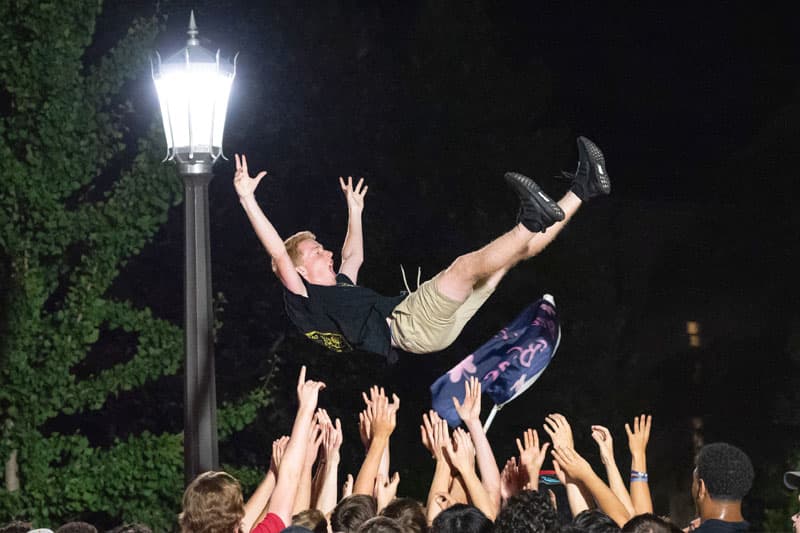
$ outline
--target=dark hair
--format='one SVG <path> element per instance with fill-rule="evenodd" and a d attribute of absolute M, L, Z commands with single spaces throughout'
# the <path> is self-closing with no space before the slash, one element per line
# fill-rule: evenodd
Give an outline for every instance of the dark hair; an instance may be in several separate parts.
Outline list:
<path fill-rule="evenodd" d="M 358 533 L 404 533 L 404 530 L 401 525 L 397 520 L 384 516 L 376 516 L 364 522 L 358 529 Z"/>
<path fill-rule="evenodd" d="M 736 501 L 742 500 L 749 491 L 753 483 L 754 471 L 752 464 L 748 456 L 741 449 L 721 441 L 703 446 L 697 456 L 696 461 L 697 477 L 704 482 L 708 494 L 713 499 Z"/>
<path fill-rule="evenodd" d="M 632 518 L 625 524 L 621 530 L 622 533 L 682 533 L 682 530 L 674 524 L 662 518 L 650 513 L 645 513 Z"/>
<path fill-rule="evenodd" d="M 495 521 L 495 532 L 502 533 L 539 533 L 556 532 L 560 529 L 557 515 L 548 496 L 537 491 L 524 490 L 509 499 Z"/>
<path fill-rule="evenodd" d="M 578 528 L 583 530 L 587 533 L 619 533 L 621 528 L 605 513 L 596 509 L 587 509 L 575 516 L 572 523 Z"/>
<path fill-rule="evenodd" d="M 395 519 L 401 524 L 404 533 L 425 533 L 428 531 L 427 520 L 424 508 L 420 503 L 411 498 L 395 498 L 378 514 Z"/>
<path fill-rule="evenodd" d="M 312 531 L 315 533 L 327 533 L 328 529 L 328 523 L 323 513 L 317 509 L 307 509 L 292 516 L 291 523 L 292 526 L 299 526 Z"/>
<path fill-rule="evenodd" d="M 375 516 L 377 512 L 377 503 L 373 497 L 366 495 L 352 495 L 343 499 L 337 504 L 332 513 L 330 519 L 332 530 L 336 532 L 349 533 L 355 533 L 362 523 Z"/>
<path fill-rule="evenodd" d="M 492 521 L 487 518 L 485 514 L 474 506 L 462 504 L 456 504 L 441 512 L 434 520 L 430 529 L 430 533 L 492 533 Z"/>

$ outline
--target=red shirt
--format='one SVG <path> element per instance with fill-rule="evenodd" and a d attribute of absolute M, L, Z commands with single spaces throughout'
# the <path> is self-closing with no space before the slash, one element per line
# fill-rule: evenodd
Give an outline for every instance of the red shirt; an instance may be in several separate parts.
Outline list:
<path fill-rule="evenodd" d="M 268 513 L 265 517 L 255 528 L 251 530 L 251 533 L 278 533 L 286 527 L 279 516 L 273 513 Z"/>

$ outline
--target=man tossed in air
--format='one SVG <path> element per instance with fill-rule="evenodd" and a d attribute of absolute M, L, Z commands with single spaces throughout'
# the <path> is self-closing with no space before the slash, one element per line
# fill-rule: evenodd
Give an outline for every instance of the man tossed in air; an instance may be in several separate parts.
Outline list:
<path fill-rule="evenodd" d="M 324 248 L 308 230 L 296 233 L 284 241 L 258 205 L 253 193 L 266 172 L 261 171 L 254 178 L 249 175 L 246 158 L 237 154 L 234 184 L 242 205 L 259 239 L 272 259 L 272 268 L 284 287 L 285 308 L 290 319 L 304 335 L 333 351 L 342 352 L 357 349 L 388 356 L 392 347 L 418 354 L 440 351 L 452 344 L 468 321 L 493 292 L 507 271 L 520 261 L 535 256 L 552 241 L 585 200 L 610 193 L 610 182 L 606 172 L 603 154 L 596 145 L 584 137 L 578 137 L 579 162 L 570 189 L 558 203 L 549 198 L 531 179 L 514 172 L 505 173 L 505 180 L 519 197 L 520 205 L 517 224 L 509 231 L 480 249 L 458 257 L 448 267 L 408 295 L 386 297 L 368 288 L 357 285 L 359 269 L 364 259 L 361 218 L 367 188 L 360 179 L 354 188 L 351 178 L 339 180 L 348 205 L 349 220 L 338 272 L 334 270 L 333 254 Z"/>

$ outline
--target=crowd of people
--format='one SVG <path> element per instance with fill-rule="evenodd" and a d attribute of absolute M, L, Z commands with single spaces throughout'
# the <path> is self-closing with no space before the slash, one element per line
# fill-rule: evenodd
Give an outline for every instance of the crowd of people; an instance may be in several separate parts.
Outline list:
<path fill-rule="evenodd" d="M 304 366 L 297 382 L 298 409 L 290 435 L 273 441 L 270 466 L 259 486 L 245 502 L 238 480 L 224 472 L 206 472 L 197 477 L 185 490 L 179 524 L 183 533 L 228 532 L 276 533 L 282 531 L 361 533 L 620 532 L 697 532 L 746 531 L 750 527 L 742 514 L 742 500 L 751 487 L 755 471 L 746 453 L 727 443 L 706 444 L 697 455 L 691 491 L 699 514 L 691 524 L 677 524 L 654 514 L 649 485 L 646 453 L 652 422 L 651 415 L 639 415 L 625 426 L 632 461 L 628 485 L 616 463 L 611 432 L 603 426 L 592 426 L 592 436 L 600 451 L 606 482 L 575 447 L 570 424 L 562 414 L 547 415 L 543 427 L 546 438 L 535 429 L 523 429 L 516 443 L 519 454 L 505 461 L 501 471 L 480 420 L 481 384 L 474 376 L 465 382 L 464 400 L 452 399 L 463 424 L 453 430 L 433 411 L 423 414 L 420 423 L 421 444 L 429 451 L 433 461 L 432 478 L 425 501 L 402 496 L 399 474 L 390 469 L 389 441 L 397 423 L 400 399 L 375 385 L 363 393 L 364 409 L 358 416 L 359 431 L 366 455 L 355 477 L 348 474 L 340 493 L 338 484 L 342 428 L 340 419 L 333 421 L 317 401 L 325 383 L 307 379 Z M 540 481 L 543 464 L 550 459 L 559 483 Z"/>
<path fill-rule="evenodd" d="M 399 474 L 391 470 L 389 441 L 397 425 L 400 399 L 377 385 L 362 393 L 365 408 L 358 415 L 359 432 L 365 456 L 355 477 L 347 473 L 340 491 L 339 470 L 343 433 L 340 419 L 331 420 L 326 410 L 318 405 L 324 383 L 306 378 L 306 368 L 302 366 L 297 383 L 297 410 L 290 434 L 274 440 L 269 468 L 254 492 L 245 500 L 239 480 L 224 471 L 210 471 L 200 474 L 186 487 L 176 525 L 182 533 L 276 533 L 280 532 L 349 533 L 605 533 L 617 532 L 660 533 L 693 532 L 697 533 L 749 531 L 749 525 L 742 513 L 742 501 L 752 486 L 754 471 L 749 457 L 737 447 L 721 442 L 704 445 L 696 456 L 691 493 L 698 515 L 690 524 L 676 524 L 654 513 L 647 466 L 647 449 L 652 423 L 651 415 L 636 416 L 625 428 L 631 459 L 630 476 L 627 484 L 616 462 L 613 436 L 605 426 L 591 426 L 604 470 L 605 481 L 575 447 L 570 423 L 562 414 L 554 413 L 545 417 L 542 436 L 535 428 L 521 429 L 515 444 L 519 454 L 504 461 L 502 471 L 481 423 L 481 383 L 474 376 L 465 381 L 464 399 L 452 398 L 462 424 L 453 430 L 434 410 L 422 415 L 419 426 L 421 443 L 430 454 L 433 464 L 430 486 L 424 502 L 401 494 Z M 17 523 L 0 526 L 1 533 L 53 533 L 51 529 L 29 529 L 30 524 Z M 98 533 L 89 523 L 73 522 L 58 528 L 55 533 Z M 135 524 L 117 527 L 112 533 L 153 533 L 146 525 Z M 800 472 L 787 472 L 783 482 L 792 491 L 800 487 Z M 800 512 L 793 519 L 795 533 L 800 533 Z M 549 459 L 555 471 L 541 470 Z"/>

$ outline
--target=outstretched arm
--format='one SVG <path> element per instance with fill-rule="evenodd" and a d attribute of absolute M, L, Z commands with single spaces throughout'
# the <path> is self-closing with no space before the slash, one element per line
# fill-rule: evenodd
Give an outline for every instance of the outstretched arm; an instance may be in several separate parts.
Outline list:
<path fill-rule="evenodd" d="M 630 515 L 622 503 L 613 492 L 599 477 L 592 469 L 588 462 L 572 448 L 557 447 L 552 451 L 554 462 L 570 477 L 576 479 L 583 483 L 597 503 L 601 510 L 605 513 L 621 527 L 630 519 Z"/>
<path fill-rule="evenodd" d="M 494 508 L 493 517 L 499 512 L 501 498 L 500 493 L 500 473 L 495 457 L 480 420 L 481 398 L 481 385 L 479 380 L 473 376 L 465 384 L 465 398 L 463 404 L 456 398 L 452 398 L 456 411 L 466 426 L 475 448 L 478 466 L 481 476 L 481 481 Z"/>
<path fill-rule="evenodd" d="M 652 513 L 653 509 L 647 473 L 646 450 L 651 428 L 652 418 L 650 414 L 634 418 L 633 430 L 626 422 L 625 427 L 628 437 L 632 460 L 631 469 L 632 473 L 630 487 L 630 493 L 634 509 L 637 514 Z"/>
<path fill-rule="evenodd" d="M 289 441 L 278 468 L 277 482 L 268 505 L 268 512 L 276 514 L 284 524 L 291 524 L 293 506 L 305 458 L 307 445 L 320 390 L 325 387 L 325 383 L 305 379 L 306 373 L 306 367 L 302 365 L 297 386 L 297 394 L 299 405 Z M 251 524 L 245 524 L 244 531 L 250 531 Z"/>
<path fill-rule="evenodd" d="M 339 179 L 341 188 L 345 195 L 348 209 L 348 227 L 341 254 L 342 260 L 339 272 L 348 276 L 353 283 L 357 283 L 357 276 L 364 259 L 363 235 L 362 226 L 362 215 L 364 204 L 364 197 L 368 189 L 362 177 L 353 189 L 352 177 L 348 177 L 346 183 L 341 176 Z"/>
<path fill-rule="evenodd" d="M 266 171 L 261 171 L 254 177 L 250 177 L 248 170 L 246 157 L 235 154 L 236 170 L 234 177 L 234 185 L 242 206 L 250 222 L 260 241 L 274 262 L 276 274 L 288 291 L 303 296 L 307 296 L 307 292 L 300 276 L 287 252 L 282 239 L 272 224 L 267 218 L 255 199 L 254 193 L 258 185 L 265 175 Z"/>
<path fill-rule="evenodd" d="M 598 444 L 601 459 L 606 469 L 607 477 L 610 488 L 623 504 L 630 515 L 635 516 L 633 503 L 616 464 L 613 449 L 613 439 L 611 433 L 606 427 L 598 425 L 591 425 L 592 437 Z"/>

